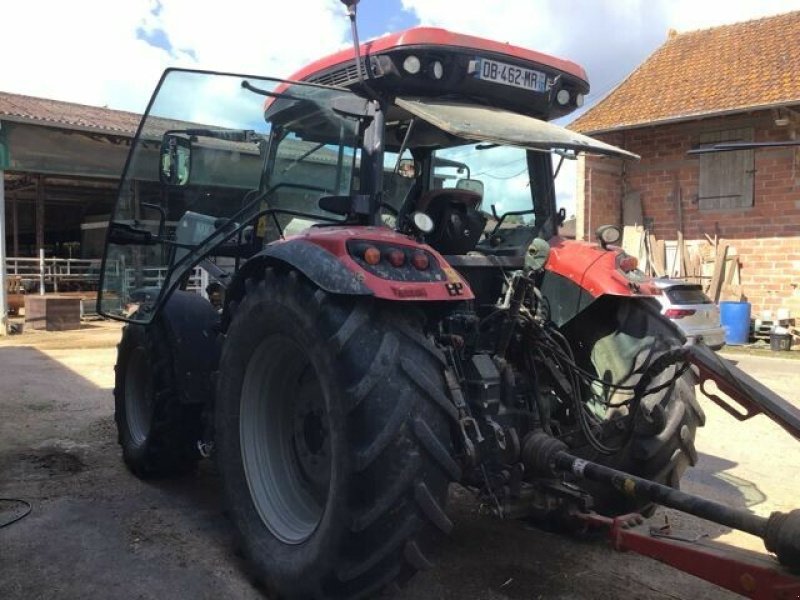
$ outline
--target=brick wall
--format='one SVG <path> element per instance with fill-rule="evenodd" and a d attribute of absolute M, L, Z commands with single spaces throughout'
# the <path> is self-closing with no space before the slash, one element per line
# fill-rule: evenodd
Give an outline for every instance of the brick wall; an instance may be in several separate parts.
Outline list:
<path fill-rule="evenodd" d="M 755 141 L 776 141 L 788 139 L 790 127 L 776 127 L 770 110 L 755 113 L 669 125 L 656 126 L 596 136 L 642 156 L 642 161 L 622 164 L 618 161 L 594 157 L 586 158 L 582 176 L 586 196 L 583 203 L 585 236 L 602 222 L 622 224 L 622 196 L 630 191 L 640 193 L 644 217 L 659 238 L 675 240 L 682 216 L 682 230 L 686 239 L 703 239 L 704 234 L 721 238 L 736 246 L 742 262 L 742 285 L 755 310 L 772 309 L 800 301 L 800 148 L 759 149 L 755 151 L 754 196 L 752 208 L 701 210 L 697 201 L 700 173 L 699 158 L 686 156 L 686 152 L 697 145 L 702 134 L 710 131 L 752 127 Z M 800 136 L 800 122 L 796 126 Z"/>

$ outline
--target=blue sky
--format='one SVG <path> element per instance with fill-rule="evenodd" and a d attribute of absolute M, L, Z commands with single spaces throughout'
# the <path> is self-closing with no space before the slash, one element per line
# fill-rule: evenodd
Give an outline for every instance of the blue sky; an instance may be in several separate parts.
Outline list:
<path fill-rule="evenodd" d="M 382 0 L 378 2 L 364 2 L 359 4 L 358 11 L 359 36 L 364 40 L 382 35 L 386 33 L 405 29 L 421 24 L 413 11 L 404 9 L 401 0 Z M 193 50 L 189 48 L 175 48 L 167 32 L 159 27 L 148 29 L 142 26 L 136 29 L 137 38 L 153 46 L 171 53 L 176 50 L 182 50 L 194 56 Z M 149 12 L 158 19 L 163 7 L 160 1 L 156 1 Z"/>

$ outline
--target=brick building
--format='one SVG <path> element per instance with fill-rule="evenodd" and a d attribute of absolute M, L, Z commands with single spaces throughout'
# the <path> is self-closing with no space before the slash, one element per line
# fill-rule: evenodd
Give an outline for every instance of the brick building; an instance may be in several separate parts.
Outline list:
<path fill-rule="evenodd" d="M 670 32 L 668 40 L 606 97 L 569 126 L 639 154 L 643 160 L 636 162 L 593 157 L 580 160 L 578 176 L 577 236 L 587 239 L 600 224 L 642 224 L 660 238 L 674 239 L 680 230 L 687 240 L 716 236 L 734 245 L 740 257 L 742 290 L 756 311 L 790 306 L 795 317 L 800 315 L 800 146 L 780 146 L 690 156 L 688 150 L 719 142 L 734 141 L 778 142 L 800 139 L 800 11 L 767 18 L 681 34 Z"/>

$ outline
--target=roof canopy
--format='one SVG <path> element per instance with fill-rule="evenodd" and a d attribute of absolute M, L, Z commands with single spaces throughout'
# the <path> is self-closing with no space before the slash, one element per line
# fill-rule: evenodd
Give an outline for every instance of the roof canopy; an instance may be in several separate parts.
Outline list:
<path fill-rule="evenodd" d="M 639 159 L 637 155 L 605 143 L 541 120 L 496 108 L 456 103 L 427 99 L 412 99 L 396 98 L 395 103 L 405 110 L 456 137 L 477 142 L 487 142 L 491 144 L 508 145 L 537 150 L 549 151 L 555 149 L 568 150 L 634 159 Z"/>
<path fill-rule="evenodd" d="M 633 72 L 605 98 L 568 126 L 572 129 L 586 133 L 596 133 L 735 112 L 797 104 L 800 100 L 800 11 L 767 18 L 674 35 Z"/>

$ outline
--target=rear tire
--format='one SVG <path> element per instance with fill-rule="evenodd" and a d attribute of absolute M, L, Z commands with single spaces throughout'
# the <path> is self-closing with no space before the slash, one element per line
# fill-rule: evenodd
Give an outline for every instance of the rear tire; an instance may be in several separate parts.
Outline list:
<path fill-rule="evenodd" d="M 118 356 L 115 368 L 115 420 L 118 431 L 118 441 L 122 448 L 124 461 L 130 470 L 140 478 L 182 474 L 193 469 L 199 456 L 195 445 L 200 436 L 200 408 L 181 406 L 173 383 L 172 354 L 167 342 L 164 324 L 158 319 L 148 326 L 129 324 L 125 326 L 118 348 Z"/>
<path fill-rule="evenodd" d="M 345 598 L 366 596 L 432 565 L 427 555 L 430 540 L 453 527 L 444 510 L 449 482 L 461 476 L 453 457 L 446 406 L 438 404 L 445 395 L 442 357 L 415 321 L 397 307 L 368 299 L 328 295 L 295 272 L 279 273 L 269 268 L 262 279 L 249 279 L 245 296 L 238 306 L 223 345 L 215 418 L 217 458 L 231 515 L 257 579 L 282 598 Z"/>

